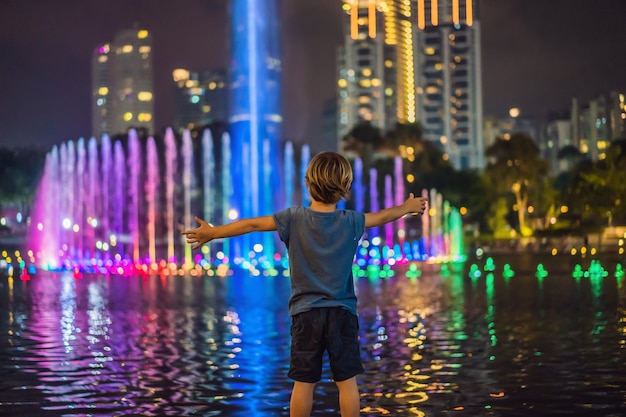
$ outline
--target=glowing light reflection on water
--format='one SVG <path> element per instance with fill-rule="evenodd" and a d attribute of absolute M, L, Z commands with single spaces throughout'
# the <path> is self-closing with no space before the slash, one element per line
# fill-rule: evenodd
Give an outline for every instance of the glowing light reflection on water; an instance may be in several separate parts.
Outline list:
<path fill-rule="evenodd" d="M 1 276 L 0 291 L 0 416 L 112 416 L 135 415 L 158 416 L 286 416 L 291 384 L 287 377 L 290 318 L 286 315 L 290 281 L 283 277 L 253 277 L 240 272 L 231 277 L 113 277 L 40 273 L 28 281 Z M 407 275 L 401 270 L 387 280 L 368 276 L 358 279 L 362 353 L 366 372 L 360 379 L 363 415 L 490 415 L 511 416 L 564 414 L 594 416 L 620 415 L 626 407 L 626 318 L 624 277 L 619 262 L 607 261 L 599 274 L 597 265 L 575 266 L 572 261 L 520 258 L 483 260 L 448 266 L 421 264 Z M 315 416 L 336 415 L 336 391 L 327 369 L 316 393 Z"/>

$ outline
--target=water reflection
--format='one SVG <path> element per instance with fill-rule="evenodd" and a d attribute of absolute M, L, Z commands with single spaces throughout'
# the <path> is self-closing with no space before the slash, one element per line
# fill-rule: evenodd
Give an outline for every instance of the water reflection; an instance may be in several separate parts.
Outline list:
<path fill-rule="evenodd" d="M 68 274 L 38 274 L 29 281 L 2 276 L 0 285 L 0 416 L 112 416 L 135 415 L 158 416 L 286 416 L 291 383 L 287 378 L 290 317 L 286 314 L 290 280 L 282 276 L 260 277 L 239 273 L 229 277 L 139 277 L 75 276 Z M 383 279 L 368 274 L 357 281 L 360 315 L 360 335 L 366 372 L 360 379 L 363 415 L 404 415 L 411 416 L 470 415 L 522 416 L 563 414 L 593 416 L 618 416 L 626 407 L 626 316 L 623 266 L 617 261 L 581 265 L 520 257 L 511 259 L 479 260 L 462 265 L 420 265 Z M 315 398 L 315 416 L 336 415 L 337 404 L 336 389 L 326 368 Z"/>

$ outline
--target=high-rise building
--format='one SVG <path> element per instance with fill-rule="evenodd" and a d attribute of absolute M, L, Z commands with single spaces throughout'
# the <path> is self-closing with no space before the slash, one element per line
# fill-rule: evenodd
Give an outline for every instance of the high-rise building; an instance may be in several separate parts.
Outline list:
<path fill-rule="evenodd" d="M 228 91 L 225 71 L 191 72 L 185 69 L 175 69 L 172 74 L 176 89 L 176 111 L 174 125 L 175 129 L 180 132 L 185 129 L 194 129 L 201 128 L 213 122 L 219 121 L 226 122 L 228 118 Z"/>
<path fill-rule="evenodd" d="M 338 50 L 338 139 L 342 138 L 359 122 L 369 122 L 374 126 L 384 130 L 389 128 L 397 122 L 412 123 L 416 121 L 415 95 L 415 73 L 413 40 L 416 24 L 411 6 L 411 1 L 393 0 L 384 2 L 364 0 L 344 0 L 342 7 L 346 13 L 345 26 L 345 43 Z"/>
<path fill-rule="evenodd" d="M 556 175 L 562 172 L 571 169 L 576 159 L 574 153 L 577 149 L 573 141 L 571 117 L 568 110 L 567 111 L 551 112 L 548 117 L 546 124 L 537 140 L 540 151 L 540 156 L 548 162 L 551 174 Z"/>
<path fill-rule="evenodd" d="M 417 94 L 419 118 L 424 127 L 424 132 L 427 137 L 438 142 L 456 168 L 482 168 L 484 164 L 484 147 L 482 135 L 483 124 L 480 37 L 480 27 L 476 17 L 475 0 L 417 0 L 418 30 L 416 34 Z"/>
<path fill-rule="evenodd" d="M 347 16 L 346 23 L 347 31 L 345 45 L 339 49 L 338 106 L 339 117 L 338 138 L 342 138 L 355 124 L 368 120 L 375 126 L 388 130 L 395 122 L 406 123 L 419 122 L 423 125 L 425 138 L 437 143 L 455 168 L 482 168 L 484 164 L 483 126 L 480 38 L 479 24 L 476 15 L 475 0 L 344 0 L 342 6 Z"/>
<path fill-rule="evenodd" d="M 131 127 L 144 131 L 148 134 L 154 134 L 154 106 L 152 54 L 151 37 L 148 30 L 135 28 L 123 30 L 117 33 L 113 42 L 104 44 L 95 49 L 92 59 L 92 135 L 99 139 L 103 133 L 114 135 L 126 133 Z"/>
<path fill-rule="evenodd" d="M 613 92 L 594 98 L 584 105 L 580 105 L 577 99 L 572 100 L 572 122 L 573 138 L 581 153 L 593 160 L 602 159 L 606 156 L 606 150 L 610 145 L 612 141 L 626 137 L 626 102 L 624 93 Z"/>

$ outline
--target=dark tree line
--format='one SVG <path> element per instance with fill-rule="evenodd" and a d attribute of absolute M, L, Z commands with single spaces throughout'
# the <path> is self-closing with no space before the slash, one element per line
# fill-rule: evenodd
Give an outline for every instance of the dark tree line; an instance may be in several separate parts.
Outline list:
<path fill-rule="evenodd" d="M 503 237 L 511 235 L 511 231 L 524 236 L 559 230 L 563 233 L 585 233 L 589 230 L 612 224 L 626 224 L 626 140 L 613 141 L 603 158 L 596 161 L 589 160 L 574 147 L 563 148 L 559 154 L 559 162 L 567 162 L 568 169 L 552 177 L 548 162 L 540 156 L 540 151 L 534 140 L 526 134 L 516 133 L 507 138 L 499 138 L 485 150 L 486 166 L 484 170 L 455 170 L 439 147 L 424 138 L 420 124 L 398 125 L 386 133 L 367 123 L 357 125 L 343 138 L 345 149 L 362 159 L 364 167 L 376 167 L 382 175 L 391 173 L 393 169 L 393 157 L 403 157 L 404 172 L 412 175 L 412 182 L 405 183 L 409 192 L 418 192 L 422 189 L 436 188 L 453 206 L 466 208 L 465 222 L 478 224 L 481 231 Z M 405 151 L 411 147 L 410 158 Z"/>

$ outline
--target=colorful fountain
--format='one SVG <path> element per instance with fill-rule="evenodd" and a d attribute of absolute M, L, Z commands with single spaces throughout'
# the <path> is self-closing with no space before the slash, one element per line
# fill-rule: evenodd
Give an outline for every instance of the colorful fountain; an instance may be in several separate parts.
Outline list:
<path fill-rule="evenodd" d="M 127 141 L 112 141 L 105 135 L 99 144 L 96 139 L 69 141 L 51 150 L 48 154 L 31 221 L 31 231 L 28 245 L 36 264 L 47 269 L 105 269 L 116 273 L 130 269 L 156 270 L 183 266 L 190 268 L 199 265 L 209 268 L 225 265 L 236 265 L 249 269 L 264 269 L 287 265 L 284 248 L 274 233 L 259 233 L 259 237 L 241 241 L 225 240 L 206 245 L 197 253 L 192 253 L 179 232 L 194 225 L 193 216 L 197 215 L 215 223 L 229 222 L 238 218 L 252 200 L 272 202 L 272 207 L 265 208 L 263 214 L 298 204 L 307 204 L 306 190 L 303 184 L 304 172 L 310 158 L 309 148 L 305 145 L 297 152 L 300 156 L 296 159 L 293 144 L 287 143 L 278 159 L 282 162 L 278 167 L 265 157 L 261 172 L 266 172 L 266 181 L 278 171 L 284 185 L 280 190 L 267 183 L 261 188 L 235 178 L 236 168 L 245 163 L 232 149 L 228 133 L 215 140 L 208 129 L 195 141 L 187 131 L 178 139 L 169 129 L 160 144 L 151 137 L 143 141 L 131 130 Z M 463 256 L 460 214 L 435 191 L 421 193 L 429 199 L 429 215 L 404 219 L 377 229 L 368 230 L 357 256 L 357 265 L 378 265 L 414 261 L 459 261 Z M 363 183 L 362 163 L 359 159 L 354 161 L 355 177 L 354 196 L 345 206 L 368 211 L 396 204 L 406 198 L 402 162 L 398 157 L 393 173 L 385 175 L 381 191 L 376 185 L 377 171 L 369 171 L 370 187 Z M 255 194 L 264 194 L 263 200 Z M 234 183 L 239 188 L 235 194 Z"/>

